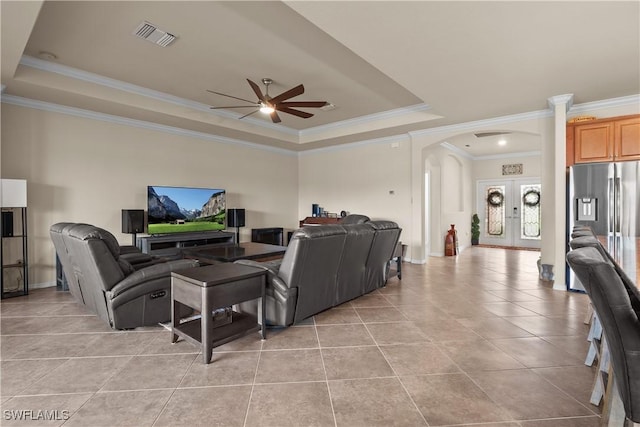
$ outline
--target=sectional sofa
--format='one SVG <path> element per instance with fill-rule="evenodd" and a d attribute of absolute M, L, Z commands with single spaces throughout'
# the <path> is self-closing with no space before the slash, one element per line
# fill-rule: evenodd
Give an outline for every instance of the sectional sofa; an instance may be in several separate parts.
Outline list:
<path fill-rule="evenodd" d="M 286 253 L 281 261 L 262 263 L 249 260 L 240 260 L 235 262 L 266 269 L 268 273 L 266 311 L 267 323 L 274 326 L 288 326 L 299 322 L 326 309 L 336 306 L 384 286 L 387 280 L 389 262 L 393 255 L 400 236 L 401 230 L 395 222 L 387 221 L 370 221 L 364 223 L 315 226 L 305 227 L 294 232 L 290 240 Z M 260 315 L 257 300 L 240 305 L 241 310 Z"/>

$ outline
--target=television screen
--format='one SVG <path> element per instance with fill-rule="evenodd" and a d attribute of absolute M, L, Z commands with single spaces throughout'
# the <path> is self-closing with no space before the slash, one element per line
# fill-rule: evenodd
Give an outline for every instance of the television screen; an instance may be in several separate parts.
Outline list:
<path fill-rule="evenodd" d="M 225 214 L 226 216 L 225 190 L 221 189 L 152 186 L 148 186 L 148 234 L 160 234 L 222 230 L 226 228 Z"/>

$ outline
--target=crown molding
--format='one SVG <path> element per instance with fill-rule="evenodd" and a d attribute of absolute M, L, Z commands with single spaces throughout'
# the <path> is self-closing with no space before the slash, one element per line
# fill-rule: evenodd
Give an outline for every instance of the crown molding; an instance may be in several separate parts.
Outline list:
<path fill-rule="evenodd" d="M 115 79 L 45 60 L 23 54 L 19 64 L 32 68 L 95 84 L 165 102 L 229 119 L 237 119 L 243 115 L 237 113 L 221 110 L 212 110 L 209 105 L 197 102 Z M 266 128 L 282 133 L 297 137 L 298 142 L 305 136 L 310 136 L 331 130 L 353 126 L 360 125 L 413 113 L 429 110 L 431 107 L 425 104 L 419 104 L 413 106 L 395 109 L 306 129 L 299 131 L 281 124 L 276 124 L 250 117 L 243 119 L 247 122 L 259 127 Z"/>
<path fill-rule="evenodd" d="M 461 156 L 462 157 L 473 160 L 476 158 L 474 156 L 455 146 L 447 142 L 443 142 L 439 144 L 439 145 L 444 148 L 449 150 Z"/>
<path fill-rule="evenodd" d="M 3 102 L 16 105 L 142 128 L 229 144 L 237 144 L 268 151 L 294 155 L 340 150 L 370 144 L 386 143 L 426 135 L 435 135 L 449 133 L 462 133 L 466 131 L 476 131 L 482 128 L 490 128 L 521 121 L 553 117 L 553 111 L 548 109 L 419 130 L 411 131 L 405 134 L 399 134 L 382 138 L 365 140 L 340 145 L 300 151 L 273 147 L 225 137 L 111 115 L 5 94 L 6 84 L 0 86 Z M 20 63 L 26 66 L 105 86 L 189 108 L 228 118 L 238 118 L 237 114 L 221 111 L 212 111 L 207 105 L 106 77 L 29 56 L 23 55 Z M 261 127 L 268 128 L 300 138 L 338 128 L 360 125 L 413 113 L 426 111 L 432 108 L 426 104 L 418 104 L 413 106 L 395 109 L 298 131 L 282 125 L 278 125 L 253 118 L 243 119 Z M 586 113 L 599 109 L 635 105 L 640 108 L 640 94 L 574 105 L 570 109 L 570 113 Z M 495 159 L 519 156 L 531 156 L 540 155 L 539 151 L 512 154 L 470 157 L 475 160 Z M 458 150 L 454 145 L 442 145 L 453 151 Z M 470 156 L 465 152 L 460 150 L 459 155 Z"/>
<path fill-rule="evenodd" d="M 236 119 L 242 116 L 239 114 L 222 110 L 211 110 L 209 105 L 193 101 L 118 80 L 26 55 L 23 55 L 20 61 L 21 65 L 53 73 L 149 98 L 229 119 Z M 459 133 L 521 121 L 552 117 L 554 105 L 567 102 L 571 113 L 587 113 L 593 110 L 632 105 L 640 105 L 640 94 L 574 105 L 569 104 L 573 98 L 572 94 L 553 96 L 548 99 L 550 109 L 517 114 L 413 131 L 407 133 L 412 137 L 450 133 Z M 248 117 L 242 120 L 258 127 L 271 130 L 297 138 L 298 142 L 322 133 L 352 126 L 360 126 L 379 121 L 430 110 L 430 106 L 425 103 L 412 106 L 390 110 L 305 129 L 299 131 L 283 125 Z M 376 143 L 374 139 L 343 145 L 347 147 L 371 143 Z M 311 152 L 326 150 L 321 148 L 307 151 Z M 391 138 L 403 138 L 404 134 L 390 137 Z M 262 149 L 267 147 L 259 144 L 253 145 Z M 4 92 L 6 86 L 2 85 L 0 92 Z M 245 141 L 233 140 L 245 144 L 251 144 Z M 208 135 L 212 138 L 224 139 L 225 138 Z M 294 152 L 283 148 L 283 152 Z M 334 147 L 327 147 L 326 149 L 337 149 Z"/>
<path fill-rule="evenodd" d="M 219 143 L 237 145 L 273 152 L 295 156 L 297 151 L 257 144 L 241 140 L 219 136 L 201 132 L 134 119 L 97 112 L 36 100 L 10 95 L 3 94 L 0 101 L 3 103 L 57 113 L 122 125 L 182 136 L 190 137 Z"/>
<path fill-rule="evenodd" d="M 476 161 L 477 160 L 482 160 L 503 159 L 519 157 L 534 157 L 541 156 L 541 151 L 517 152 L 511 153 L 495 154 L 478 156 L 474 156 L 455 146 L 447 142 L 443 142 L 439 145 L 465 158 Z"/>
<path fill-rule="evenodd" d="M 574 95 L 572 94 L 565 94 L 563 95 L 559 95 L 548 98 L 547 101 L 551 111 L 555 111 L 558 106 L 565 105 L 565 111 L 567 111 L 572 107 Z"/>
<path fill-rule="evenodd" d="M 371 114 L 350 119 L 335 122 L 324 125 L 314 127 L 301 130 L 299 132 L 301 139 L 333 130 L 347 127 L 356 126 L 387 119 L 394 118 L 409 114 L 426 111 L 432 108 L 426 104 L 417 104 L 412 106 L 399 108 Z"/>
<path fill-rule="evenodd" d="M 223 110 L 212 110 L 209 105 L 190 100 L 115 79 L 110 78 L 75 68 L 36 58 L 24 54 L 20 60 L 20 64 L 25 66 L 43 71 L 59 74 L 71 78 L 95 84 L 165 102 L 229 119 L 237 119 L 242 116 L 237 113 L 230 112 Z M 286 134 L 298 136 L 298 131 L 283 125 L 282 126 L 248 117 L 246 121 L 263 128 L 269 128 Z"/>
<path fill-rule="evenodd" d="M 428 135 L 434 135 L 448 133 L 461 133 L 464 131 L 476 131 L 482 128 L 489 127 L 493 127 L 510 123 L 529 120 L 552 117 L 552 112 L 549 110 L 539 110 L 531 112 L 498 117 L 497 118 L 485 119 L 457 124 L 443 126 L 421 130 L 411 131 L 409 133 L 412 137 L 416 137 Z"/>
<path fill-rule="evenodd" d="M 553 117 L 553 111 L 548 109 L 487 119 L 443 126 L 420 130 L 410 131 L 409 133 L 412 137 L 450 133 L 462 133 L 466 131 L 476 131 L 480 128 L 490 127 L 528 120 L 532 120 Z M 636 105 L 640 110 L 640 94 L 573 105 L 569 111 L 572 113 L 586 113 L 591 111 L 600 109 Z"/>
<path fill-rule="evenodd" d="M 32 57 L 27 55 L 23 55 L 19 64 L 32 68 L 44 71 L 59 74 L 71 78 L 143 96 L 189 108 L 201 111 L 208 111 L 211 109 L 207 105 L 188 100 L 165 93 L 103 76 L 71 67 Z M 211 114 L 229 118 L 234 116 L 228 112 L 222 111 L 211 111 Z"/>
<path fill-rule="evenodd" d="M 518 157 L 534 157 L 541 156 L 542 152 L 538 150 L 538 151 L 521 152 L 490 155 L 481 156 L 477 156 L 472 159 L 476 160 L 483 160 L 502 159 Z"/>
<path fill-rule="evenodd" d="M 581 114 L 596 110 L 608 108 L 622 107 L 632 105 L 636 105 L 640 111 L 640 94 L 636 95 L 632 95 L 623 97 L 613 98 L 605 100 L 591 102 L 574 105 L 569 110 L 570 113 L 574 113 Z"/>

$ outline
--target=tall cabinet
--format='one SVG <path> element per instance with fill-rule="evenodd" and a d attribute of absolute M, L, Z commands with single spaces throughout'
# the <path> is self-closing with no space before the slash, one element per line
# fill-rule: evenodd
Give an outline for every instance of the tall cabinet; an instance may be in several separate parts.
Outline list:
<path fill-rule="evenodd" d="M 0 256 L 1 273 L 0 278 L 0 298 L 28 295 L 28 258 L 27 235 L 27 185 L 26 180 L 2 179 L 0 185 L 1 233 Z"/>

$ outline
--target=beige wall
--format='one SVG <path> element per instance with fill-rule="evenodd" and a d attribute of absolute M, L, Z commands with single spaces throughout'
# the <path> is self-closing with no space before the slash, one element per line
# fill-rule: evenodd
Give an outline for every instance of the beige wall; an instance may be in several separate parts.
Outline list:
<path fill-rule="evenodd" d="M 470 244 L 470 226 L 472 211 L 472 200 L 473 189 L 471 177 L 472 163 L 470 159 L 462 157 L 439 144 L 433 144 L 424 148 L 420 155 L 423 160 L 422 176 L 419 182 L 414 182 L 415 187 L 420 187 L 420 198 L 413 198 L 421 208 L 422 218 L 420 230 L 424 233 L 424 239 L 422 243 L 415 235 L 412 243 L 423 245 L 424 251 L 411 250 L 412 258 L 415 262 L 424 262 L 427 256 L 444 256 L 444 239 L 451 224 L 455 225 L 459 241 L 460 251 Z M 429 188 L 425 187 L 425 173 L 429 173 Z"/>
<path fill-rule="evenodd" d="M 540 157 L 540 155 L 536 155 L 534 156 L 525 156 L 523 157 L 517 156 L 505 158 L 493 159 L 477 159 L 473 161 L 473 170 L 472 175 L 474 182 L 478 180 L 499 178 L 503 178 L 502 171 L 502 165 L 509 164 L 523 164 L 523 171 L 522 175 L 513 176 L 513 178 L 526 177 L 540 177 L 542 172 Z"/>
<path fill-rule="evenodd" d="M 341 147 L 300 153 L 299 161 L 299 215 L 300 219 L 311 215 L 311 205 L 315 202 L 330 212 L 339 213 L 343 210 L 353 213 L 363 214 L 375 219 L 383 219 L 397 222 L 403 230 L 401 237 L 402 241 L 410 235 L 410 147 L 408 137 L 399 137 L 358 145 L 349 145 Z"/>
<path fill-rule="evenodd" d="M 227 207 L 245 208 L 247 212 L 246 228 L 241 229 L 241 241 L 250 240 L 250 229 L 260 227 L 296 227 L 298 218 L 298 160 L 295 154 L 227 144 L 186 136 L 4 104 L 2 108 L 2 177 L 26 179 L 28 183 L 28 206 L 30 283 L 36 285 L 54 281 L 54 251 L 48 235 L 49 226 L 59 221 L 86 222 L 100 226 L 112 232 L 122 244 L 131 244 L 131 235 L 121 234 L 121 209 L 146 209 L 146 185 L 186 186 L 224 188 L 227 192 Z"/>

